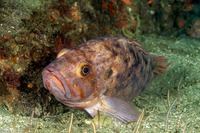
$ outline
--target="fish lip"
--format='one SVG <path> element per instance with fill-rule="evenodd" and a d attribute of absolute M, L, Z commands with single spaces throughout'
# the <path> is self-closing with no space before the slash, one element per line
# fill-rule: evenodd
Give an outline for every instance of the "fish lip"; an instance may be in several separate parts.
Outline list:
<path fill-rule="evenodd" d="M 53 76 L 59 80 L 62 85 L 65 91 L 61 90 L 63 89 L 57 88 L 68 98 L 72 97 L 71 96 L 71 95 L 68 83 L 67 82 L 63 75 L 52 66 L 48 66 L 43 70 L 42 74 L 44 78 L 46 74 L 51 74 L 51 76 Z M 49 91 L 49 89 L 46 85 L 44 81 L 44 87 L 48 89 Z"/>

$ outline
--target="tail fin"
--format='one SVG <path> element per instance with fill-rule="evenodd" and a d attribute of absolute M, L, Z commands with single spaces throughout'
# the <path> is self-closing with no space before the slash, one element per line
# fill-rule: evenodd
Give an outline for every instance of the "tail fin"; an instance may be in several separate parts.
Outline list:
<path fill-rule="evenodd" d="M 154 56 L 153 54 L 153 59 L 154 67 L 155 67 L 153 71 L 154 74 L 156 75 L 166 73 L 167 69 L 167 68 L 169 64 L 167 64 L 167 60 L 165 56 Z"/>

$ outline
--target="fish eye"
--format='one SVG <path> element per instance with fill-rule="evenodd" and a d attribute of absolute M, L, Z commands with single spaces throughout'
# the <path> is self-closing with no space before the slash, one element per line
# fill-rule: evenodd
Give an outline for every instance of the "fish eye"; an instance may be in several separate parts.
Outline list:
<path fill-rule="evenodd" d="M 78 70 L 77 73 L 77 74 L 79 77 L 83 77 L 88 75 L 90 71 L 90 67 L 88 63 L 80 63 L 77 70 Z"/>
<path fill-rule="evenodd" d="M 90 69 L 88 65 L 84 65 L 83 67 L 82 65 L 81 71 L 81 75 L 83 76 L 87 76 L 85 75 L 89 74 Z"/>

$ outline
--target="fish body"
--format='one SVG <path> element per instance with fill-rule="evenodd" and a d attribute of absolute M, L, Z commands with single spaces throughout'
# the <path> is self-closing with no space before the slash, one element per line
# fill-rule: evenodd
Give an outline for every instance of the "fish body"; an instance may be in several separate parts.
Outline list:
<path fill-rule="evenodd" d="M 167 60 L 165 56 L 157 56 L 149 54 L 143 50 L 140 44 L 135 41 L 119 37 L 102 37 L 87 41 L 87 42 L 72 49 L 67 50 L 65 49 L 60 52 L 55 60 L 46 67 L 44 69 L 42 73 L 44 86 L 47 89 L 55 96 L 57 100 L 68 106 L 86 110 L 92 117 L 96 116 L 98 111 L 101 111 L 112 116 L 113 117 L 126 124 L 133 121 L 138 121 L 139 113 L 128 101 L 141 93 L 158 74 L 166 73 L 167 67 Z"/>

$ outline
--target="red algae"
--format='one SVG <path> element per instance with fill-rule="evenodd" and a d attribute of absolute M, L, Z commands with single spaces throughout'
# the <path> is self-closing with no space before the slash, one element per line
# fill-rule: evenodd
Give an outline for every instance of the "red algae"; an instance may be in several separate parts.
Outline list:
<path fill-rule="evenodd" d="M 0 59 L 8 59 L 8 56 L 6 50 L 5 50 L 2 48 L 0 48 Z"/>
<path fill-rule="evenodd" d="M 7 69 L 7 70 L 3 72 L 3 78 L 4 78 L 7 83 L 8 81 L 8 84 L 12 87 L 19 87 L 20 85 L 19 79 L 20 77 L 17 73 L 12 71 L 11 69 Z"/>

